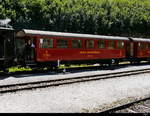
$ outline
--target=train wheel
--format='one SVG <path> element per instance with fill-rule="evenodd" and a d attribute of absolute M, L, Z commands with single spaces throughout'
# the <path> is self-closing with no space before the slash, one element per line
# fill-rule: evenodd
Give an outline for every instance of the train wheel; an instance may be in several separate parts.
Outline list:
<path fill-rule="evenodd" d="M 140 63 L 139 59 L 138 61 L 135 61 L 135 64 L 140 64 Z"/>
<path fill-rule="evenodd" d="M 53 69 L 57 70 L 59 67 L 57 66 L 53 66 Z"/>
<path fill-rule="evenodd" d="M 47 67 L 47 71 L 53 71 L 54 69 L 54 67 Z"/>
<path fill-rule="evenodd" d="M 132 61 L 130 61 L 131 66 L 133 64 L 135 63 Z"/>
<path fill-rule="evenodd" d="M 119 64 L 119 60 L 113 59 L 111 59 L 111 65 L 118 65 Z"/>
<path fill-rule="evenodd" d="M 9 69 L 3 69 L 3 72 L 7 74 L 8 72 L 9 74 Z"/>
<path fill-rule="evenodd" d="M 70 67 L 70 64 L 65 64 L 66 67 Z"/>
<path fill-rule="evenodd" d="M 115 64 L 116 60 L 115 62 L 115 59 L 112 59 L 111 62 L 111 64 Z"/>
<path fill-rule="evenodd" d="M 115 66 L 116 64 L 118 67 L 119 63 L 119 60 L 116 60 L 115 62 Z"/>
<path fill-rule="evenodd" d="M 43 69 L 39 68 L 32 68 L 32 71 L 37 72 L 41 71 Z"/>

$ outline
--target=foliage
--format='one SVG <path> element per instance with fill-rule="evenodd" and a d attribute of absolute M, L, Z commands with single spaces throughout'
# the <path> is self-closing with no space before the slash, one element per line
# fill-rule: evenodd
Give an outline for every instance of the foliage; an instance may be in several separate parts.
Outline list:
<path fill-rule="evenodd" d="M 12 25 L 16 28 L 22 28 L 35 29 L 55 31 L 68 32 L 83 33 L 96 34 L 109 35 L 132 36 L 150 37 L 150 0 L 0 0 L 0 9 L 1 11 L 0 18 L 3 19 L 7 17 L 12 19 Z"/>

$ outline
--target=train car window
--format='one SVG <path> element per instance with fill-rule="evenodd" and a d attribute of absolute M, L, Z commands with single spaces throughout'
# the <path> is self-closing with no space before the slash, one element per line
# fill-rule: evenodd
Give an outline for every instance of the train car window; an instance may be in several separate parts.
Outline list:
<path fill-rule="evenodd" d="M 82 45 L 81 40 L 72 40 L 72 48 L 81 48 Z"/>
<path fill-rule="evenodd" d="M 146 48 L 146 44 L 145 43 L 141 43 L 140 47 L 141 49 L 145 49 Z"/>
<path fill-rule="evenodd" d="M 53 48 L 53 39 L 41 38 L 40 41 L 40 48 Z"/>
<path fill-rule="evenodd" d="M 115 47 L 115 41 L 109 41 L 108 44 L 108 48 L 110 49 L 114 49 Z"/>
<path fill-rule="evenodd" d="M 0 57 L 1 59 L 4 55 L 4 41 L 2 37 L 0 37 Z"/>
<path fill-rule="evenodd" d="M 105 48 L 105 41 L 103 40 L 99 40 L 98 43 L 98 48 Z"/>
<path fill-rule="evenodd" d="M 139 49 L 141 45 L 140 41 L 138 44 L 138 47 Z"/>
<path fill-rule="evenodd" d="M 58 41 L 57 39 L 57 48 L 68 48 L 68 40 L 59 39 Z"/>
<path fill-rule="evenodd" d="M 138 49 L 142 49 L 142 45 L 139 41 L 138 44 Z"/>
<path fill-rule="evenodd" d="M 120 41 L 117 42 L 117 47 L 120 49 L 124 48 L 124 42 Z"/>
<path fill-rule="evenodd" d="M 150 43 L 148 44 L 149 48 L 147 49 L 150 49 Z"/>
<path fill-rule="evenodd" d="M 86 40 L 86 48 L 94 48 L 94 40 Z"/>
<path fill-rule="evenodd" d="M 149 45 L 147 43 L 146 45 L 146 49 L 149 49 Z"/>

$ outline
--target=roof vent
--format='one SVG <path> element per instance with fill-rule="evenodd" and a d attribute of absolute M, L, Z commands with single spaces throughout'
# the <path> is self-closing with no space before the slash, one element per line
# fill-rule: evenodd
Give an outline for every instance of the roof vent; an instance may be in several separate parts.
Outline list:
<path fill-rule="evenodd" d="M 11 22 L 11 19 L 7 18 L 5 19 L 0 19 L 0 26 L 9 28 L 13 28 L 12 27 L 9 23 Z"/>
<path fill-rule="evenodd" d="M 132 42 L 133 41 L 132 37 L 129 37 L 129 40 Z"/>

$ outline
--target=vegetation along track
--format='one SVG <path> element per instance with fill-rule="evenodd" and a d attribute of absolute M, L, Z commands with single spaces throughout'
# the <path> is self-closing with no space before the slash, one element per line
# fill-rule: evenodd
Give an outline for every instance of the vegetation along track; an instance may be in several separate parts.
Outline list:
<path fill-rule="evenodd" d="M 126 71 L 122 71 L 113 73 L 99 74 L 84 76 L 75 77 L 71 78 L 59 79 L 51 80 L 39 81 L 33 82 L 21 83 L 5 85 L 0 85 L 0 93 L 13 92 L 21 90 L 28 90 L 38 88 L 42 88 L 52 86 L 57 86 L 67 84 L 75 83 L 80 82 L 91 81 L 103 79 L 113 78 L 126 76 L 135 75 L 143 73 L 150 73 L 150 69 L 148 68 L 139 70 Z"/>

